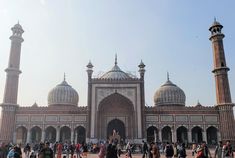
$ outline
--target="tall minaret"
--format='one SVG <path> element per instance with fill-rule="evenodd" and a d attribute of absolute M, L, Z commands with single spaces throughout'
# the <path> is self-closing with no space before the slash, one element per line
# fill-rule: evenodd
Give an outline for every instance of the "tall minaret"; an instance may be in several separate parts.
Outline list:
<path fill-rule="evenodd" d="M 91 128 L 91 107 L 92 91 L 92 80 L 93 66 L 90 60 L 87 66 L 88 82 L 88 99 L 87 97 L 88 101 L 87 99 L 88 111 L 88 120 L 87 133 L 87 137 L 90 138 L 91 136 L 90 130 Z"/>
<path fill-rule="evenodd" d="M 20 66 L 21 42 L 22 44 L 23 40 L 22 35 L 24 31 L 19 23 L 15 25 L 11 29 L 13 33 L 11 37 L 10 38 L 11 42 L 11 46 L 9 59 L 8 68 L 5 70 L 7 74 L 6 78 L 5 89 L 4 95 L 3 102 L 1 105 L 2 109 L 2 120 L 0 132 L 0 141 L 8 142 L 13 140 L 13 133 L 15 125 L 15 113 L 18 106 L 17 102 L 18 86 L 19 75 L 21 72 L 19 68 Z"/>
<path fill-rule="evenodd" d="M 228 77 L 227 73 L 229 69 L 226 65 L 225 52 L 224 54 L 223 41 L 224 35 L 221 31 L 223 27 L 220 23 L 216 21 L 216 18 L 213 23 L 209 30 L 211 32 L 211 36 L 210 39 L 212 42 L 214 61 L 214 69 L 212 72 L 214 73 L 215 79 L 216 91 L 217 107 L 219 111 L 220 130 L 221 134 L 221 140 L 230 140 L 235 143 L 235 132 L 234 119 L 233 108 L 234 104 L 232 103 L 229 85 Z"/>
<path fill-rule="evenodd" d="M 146 70 L 145 69 L 145 65 L 141 59 L 141 61 L 139 65 L 138 64 L 140 76 L 140 85 L 141 101 L 141 107 L 142 127 L 147 129 L 148 128 L 144 127 L 145 123 L 146 119 L 145 121 L 145 112 L 144 114 L 145 108 L 145 92 L 144 79 L 144 75 Z M 146 130 L 142 130 L 142 136 L 145 138 L 147 138 L 147 135 Z"/>

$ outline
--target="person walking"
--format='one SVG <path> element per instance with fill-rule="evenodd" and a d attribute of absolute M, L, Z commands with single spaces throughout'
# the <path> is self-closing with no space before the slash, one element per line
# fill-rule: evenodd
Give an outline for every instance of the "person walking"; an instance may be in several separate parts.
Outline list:
<path fill-rule="evenodd" d="M 179 149 L 179 155 L 178 153 L 179 157 L 180 158 L 186 158 L 187 155 L 186 154 L 185 143 L 182 143 Z"/>
<path fill-rule="evenodd" d="M 211 154 L 208 147 L 207 146 L 205 141 L 203 141 L 200 147 L 197 149 L 197 153 L 196 158 L 212 158 Z"/>
<path fill-rule="evenodd" d="M 154 144 L 151 151 L 152 155 L 152 158 L 160 158 L 160 153 L 158 148 L 156 144 Z"/>
<path fill-rule="evenodd" d="M 142 158 L 145 158 L 146 155 L 146 158 L 147 158 L 148 148 L 147 144 L 143 139 L 142 141 L 143 144 L 142 149 L 142 154 L 143 152 Z"/>
<path fill-rule="evenodd" d="M 106 147 L 104 143 L 102 141 L 100 145 L 100 150 L 98 154 L 98 157 L 101 158 L 105 158 L 106 152 Z"/>
<path fill-rule="evenodd" d="M 132 154 L 130 142 L 128 142 L 126 148 L 128 158 L 132 158 Z"/>
<path fill-rule="evenodd" d="M 61 142 L 57 145 L 57 158 L 61 158 L 62 156 L 62 152 L 63 146 Z"/>
<path fill-rule="evenodd" d="M 29 158 L 31 150 L 31 148 L 29 144 L 28 142 L 24 148 L 25 158 Z"/>
<path fill-rule="evenodd" d="M 165 148 L 165 154 L 166 158 L 172 158 L 174 154 L 174 151 L 172 145 L 168 142 L 167 141 Z"/>
<path fill-rule="evenodd" d="M 54 157 L 53 151 L 50 147 L 50 143 L 48 141 L 47 143 L 46 141 L 45 146 L 40 152 L 40 156 L 41 154 L 43 158 L 53 158 L 53 155 Z"/>
<path fill-rule="evenodd" d="M 155 143 L 151 142 L 150 145 L 148 152 L 149 154 L 149 158 L 153 158 L 153 155 L 151 151 L 152 151 L 154 144 Z"/>
<path fill-rule="evenodd" d="M 231 140 L 227 140 L 225 145 L 223 146 L 222 153 L 222 158 L 233 158 L 234 154 L 233 153 L 232 147 L 230 141 Z"/>
<path fill-rule="evenodd" d="M 214 158 L 222 158 L 222 155 L 223 145 L 222 141 L 219 141 L 219 143 L 216 147 L 215 149 L 215 153 Z"/>
<path fill-rule="evenodd" d="M 112 150 L 112 144 L 110 140 L 109 143 L 107 147 L 107 151 L 106 158 L 112 158 L 112 152 L 111 154 Z"/>

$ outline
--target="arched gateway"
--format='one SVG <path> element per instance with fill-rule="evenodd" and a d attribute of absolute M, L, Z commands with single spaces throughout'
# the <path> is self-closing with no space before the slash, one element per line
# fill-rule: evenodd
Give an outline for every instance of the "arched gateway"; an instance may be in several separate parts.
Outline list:
<path fill-rule="evenodd" d="M 118 139 L 121 139 L 125 140 L 126 136 L 125 135 L 125 126 L 123 122 L 118 119 L 114 119 L 108 123 L 107 128 L 107 139 L 117 139 L 119 142 L 120 140 Z"/>
<path fill-rule="evenodd" d="M 99 106 L 99 110 L 97 123 L 98 127 L 98 131 L 97 131 L 99 139 L 106 139 L 113 135 L 113 131 L 115 130 L 120 136 L 121 141 L 127 139 L 125 138 L 131 139 L 130 137 L 134 135 L 135 130 L 133 128 L 135 124 L 135 120 L 134 119 L 135 115 L 133 113 L 134 110 L 133 105 L 130 100 L 120 94 L 116 93 L 114 93 L 102 100 Z"/>

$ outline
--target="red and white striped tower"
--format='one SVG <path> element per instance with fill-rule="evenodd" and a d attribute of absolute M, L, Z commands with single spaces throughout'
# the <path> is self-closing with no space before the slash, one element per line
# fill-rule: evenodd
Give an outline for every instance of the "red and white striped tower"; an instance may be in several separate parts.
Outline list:
<path fill-rule="evenodd" d="M 228 74 L 226 73 L 230 70 L 229 69 L 226 64 L 226 60 L 223 46 L 223 42 L 224 34 L 221 32 L 223 27 L 220 23 L 216 21 L 216 18 L 213 23 L 209 30 L 211 34 L 210 40 L 212 41 L 213 54 L 214 60 L 214 68 L 213 72 L 215 77 L 216 93 L 217 104 L 216 105 L 219 111 L 220 130 L 221 134 L 221 141 L 230 140 L 235 143 L 235 132 L 233 108 L 234 104 L 232 103 L 229 85 Z"/>
<path fill-rule="evenodd" d="M 20 66 L 21 42 L 22 44 L 23 40 L 22 35 L 24 31 L 19 23 L 15 24 L 11 29 L 13 33 L 11 37 L 10 38 L 11 42 L 11 46 L 9 59 L 8 68 L 4 70 L 7 72 L 6 78 L 5 89 L 4 95 L 3 102 L 1 105 L 2 109 L 2 119 L 0 133 L 0 141 L 8 142 L 12 142 L 13 138 L 13 134 L 15 125 L 15 114 L 18 107 L 17 101 L 18 89 L 19 75 L 21 72 L 19 68 Z"/>

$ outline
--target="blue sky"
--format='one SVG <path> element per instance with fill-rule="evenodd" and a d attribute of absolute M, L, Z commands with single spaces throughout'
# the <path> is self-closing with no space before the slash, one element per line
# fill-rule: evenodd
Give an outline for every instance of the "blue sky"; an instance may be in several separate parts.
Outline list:
<path fill-rule="evenodd" d="M 11 28 L 19 20 L 25 31 L 23 37 L 25 40 L 22 45 L 21 63 L 20 68 L 23 72 L 20 76 L 18 99 L 18 103 L 22 106 L 31 106 L 35 101 L 41 106 L 46 106 L 48 92 L 63 80 L 63 74 L 66 73 L 67 82 L 78 91 L 80 99 L 79 105 L 84 107 L 87 103 L 87 82 L 86 65 L 90 59 L 94 66 L 94 77 L 110 69 L 114 64 L 114 57 L 116 52 L 118 57 L 118 64 L 122 70 L 129 71 L 138 75 L 138 65 L 142 59 L 146 66 L 145 84 L 146 104 L 153 105 L 153 96 L 155 92 L 166 80 L 167 71 L 169 72 L 171 81 L 178 85 L 186 93 L 186 105 L 195 105 L 198 100 L 204 105 L 212 105 L 216 104 L 215 93 L 214 76 L 211 72 L 213 68 L 213 60 L 211 44 L 209 40 L 210 33 L 208 30 L 213 21 L 214 17 L 224 26 L 223 33 L 225 34 L 224 45 L 228 67 L 230 67 L 229 75 L 230 85 L 233 101 L 235 98 L 235 47 L 234 43 L 235 39 L 235 15 L 234 11 L 235 1 L 229 0 L 224 1 L 204 0 L 149 0 L 145 1 L 135 0 L 40 0 L 0 0 L 0 76 L 0 99 L 2 103 L 5 83 L 5 74 L 4 70 L 7 66 L 9 56 Z"/>

